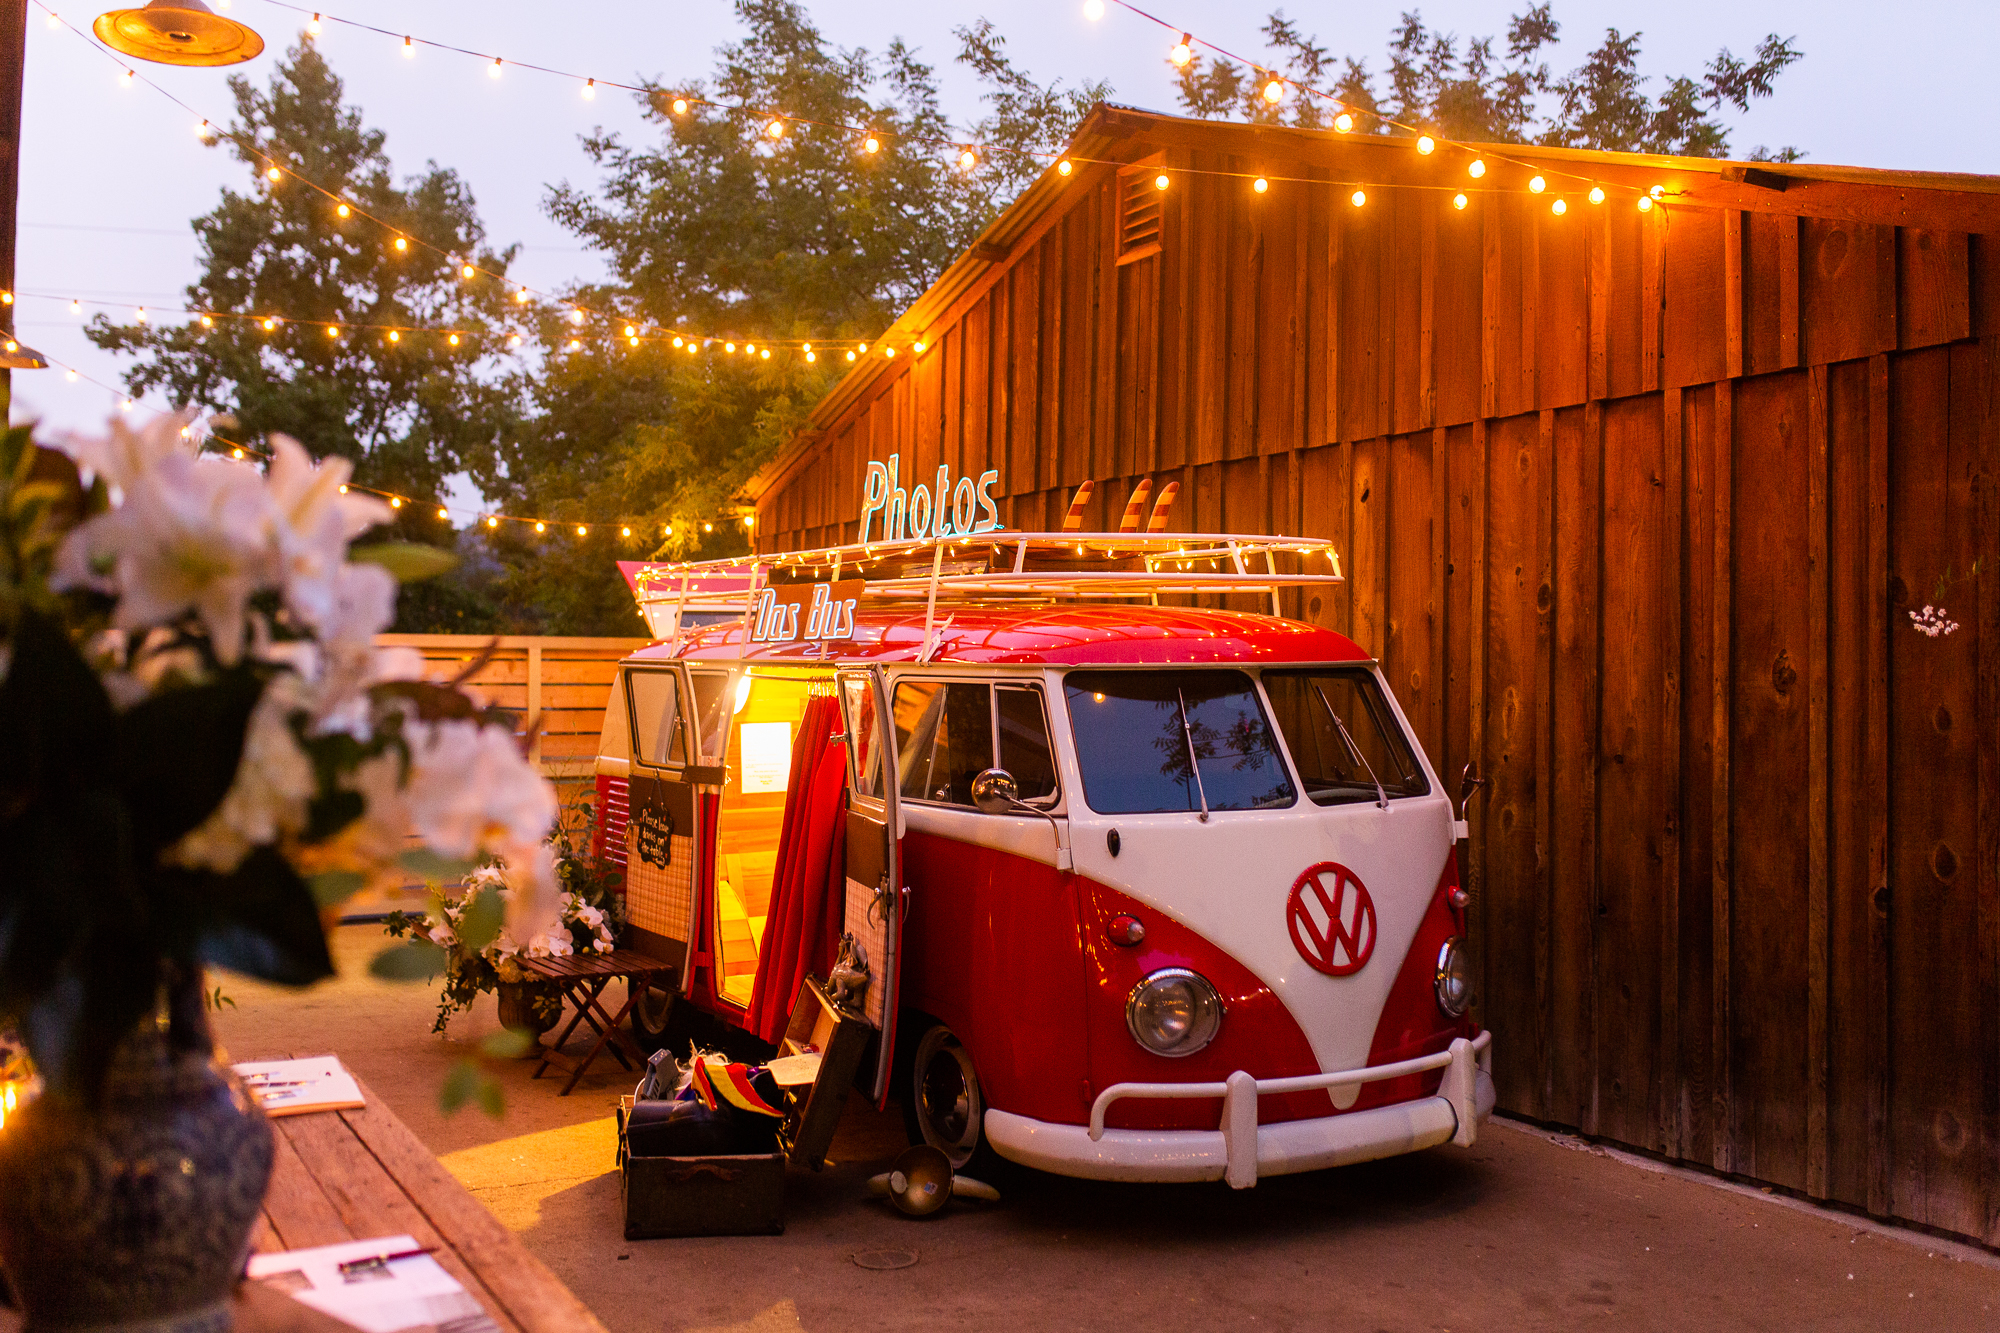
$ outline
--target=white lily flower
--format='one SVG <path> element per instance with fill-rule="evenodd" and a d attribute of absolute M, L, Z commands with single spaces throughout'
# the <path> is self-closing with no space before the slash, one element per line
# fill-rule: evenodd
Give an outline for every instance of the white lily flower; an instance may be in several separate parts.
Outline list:
<path fill-rule="evenodd" d="M 341 491 L 353 473 L 350 461 L 333 456 L 316 464 L 304 448 L 287 435 L 273 434 L 270 438 L 273 455 L 265 481 L 275 512 L 275 528 L 286 606 L 306 624 L 326 635 L 330 623 L 342 616 L 345 578 L 347 545 L 356 535 L 391 518 L 390 508 L 371 497 Z M 383 626 L 393 619 L 394 582 L 388 593 L 389 612 L 380 619 Z"/>
<path fill-rule="evenodd" d="M 407 786 L 413 828 L 426 845 L 448 857 L 470 858 L 485 849 L 509 857 L 541 843 L 556 819 L 557 805 L 552 787 L 521 753 L 511 732 L 470 721 L 452 720 L 407 728 L 412 764 Z"/>
<path fill-rule="evenodd" d="M 272 843 L 305 829 L 309 805 L 318 785 L 312 762 L 299 745 L 288 718 L 309 706 L 306 688 L 296 676 L 281 672 L 271 680 L 251 714 L 236 774 L 220 805 L 167 853 L 168 859 L 184 866 L 230 873 L 236 870 L 255 846 Z"/>

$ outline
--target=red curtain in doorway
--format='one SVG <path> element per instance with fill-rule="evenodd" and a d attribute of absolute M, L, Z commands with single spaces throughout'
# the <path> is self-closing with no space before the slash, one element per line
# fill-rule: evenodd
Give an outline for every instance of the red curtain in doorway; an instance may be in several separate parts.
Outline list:
<path fill-rule="evenodd" d="M 765 1041 L 776 1043 L 782 1036 L 806 974 L 826 976 L 831 967 L 845 915 L 845 747 L 828 743 L 839 727 L 839 705 L 830 695 L 810 698 L 796 733 L 768 917 L 752 995 L 748 1029 Z"/>

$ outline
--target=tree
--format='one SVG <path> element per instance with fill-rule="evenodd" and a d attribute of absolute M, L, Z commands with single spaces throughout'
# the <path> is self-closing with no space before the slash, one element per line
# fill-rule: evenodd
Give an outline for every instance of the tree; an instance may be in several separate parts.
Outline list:
<path fill-rule="evenodd" d="M 231 80 L 237 116 L 212 142 L 226 147 L 253 173 L 250 193 L 225 189 L 217 209 L 194 220 L 203 271 L 185 294 L 188 307 L 213 314 L 212 324 L 114 324 L 100 314 L 87 332 L 99 346 L 140 357 L 125 379 L 134 392 L 158 389 L 173 401 L 230 413 L 249 438 L 280 431 L 299 439 L 316 458 L 335 453 L 355 461 L 357 482 L 414 497 L 434 497 L 444 476 L 467 467 L 490 470 L 493 447 L 512 414 L 512 384 L 500 373 L 512 303 L 495 277 L 462 278 L 460 264 L 503 275 L 513 252 L 488 249 L 471 193 L 454 172 L 432 165 L 400 186 L 394 184 L 382 132 L 364 128 L 359 111 L 342 104 L 342 86 L 308 38 L 301 38 L 262 92 L 240 77 Z M 403 522 L 412 535 L 435 540 L 441 535 L 426 506 L 409 505 Z M 318 183 L 357 211 L 343 219 L 335 202 L 306 183 Z M 275 182 L 263 174 L 271 161 L 284 168 Z M 390 334 L 385 325 L 439 332 Z M 413 240 L 399 252 L 392 243 L 397 235 Z M 274 315 L 283 321 L 268 331 L 261 321 Z"/>
<path fill-rule="evenodd" d="M 527 415 L 480 483 L 512 509 L 562 520 L 502 582 L 506 596 L 544 609 L 548 628 L 568 633 L 635 633 L 633 605 L 613 567 L 614 558 L 721 556 L 746 549 L 745 530 L 730 503 L 849 365 L 845 353 L 872 339 L 933 282 L 1020 189 L 1039 174 L 1104 88 L 1041 86 L 1011 65 L 1002 36 L 984 22 L 959 30 L 959 59 L 985 83 L 986 114 L 977 124 L 956 127 L 944 113 L 934 69 L 898 40 L 881 54 L 831 47 L 793 0 L 736 0 L 746 35 L 720 49 L 711 79 L 648 84 L 640 100 L 659 140 L 638 145 L 604 133 L 585 139 L 585 152 L 604 175 L 594 188 L 563 183 L 550 190 L 549 213 L 607 255 L 615 280 L 566 295 L 648 331 L 636 346 L 623 336 L 581 335 L 552 309 L 540 323 L 541 373 L 520 383 Z M 754 358 L 712 346 L 692 356 L 667 339 L 677 332 L 759 345 Z M 968 171 L 960 157 L 972 143 L 986 152 Z"/>
<path fill-rule="evenodd" d="M 1378 97 L 1364 59 L 1335 57 L 1277 11 L 1270 15 L 1263 32 L 1276 58 L 1269 69 L 1247 73 L 1234 63 L 1197 57 L 1176 71 L 1178 100 L 1192 115 L 1322 127 L 1342 108 L 1356 113 L 1356 132 L 1408 135 L 1423 129 L 1459 141 L 1517 143 L 1710 157 L 1728 154 L 1728 132 L 1717 117 L 1726 106 L 1745 112 L 1752 101 L 1772 96 L 1777 75 L 1804 55 L 1792 39 L 1768 35 L 1747 63 L 1723 47 L 1699 77 L 1672 76 L 1657 99 L 1643 91 L 1649 77 L 1638 72 L 1641 34 L 1608 29 L 1603 41 L 1575 71 L 1553 77 L 1541 55 L 1560 36 L 1551 3 L 1541 3 L 1511 18 L 1504 56 L 1495 55 L 1496 38 L 1461 39 L 1427 28 L 1417 11 L 1406 12 L 1390 36 L 1386 95 Z M 1272 76 L 1310 89 L 1275 104 L 1262 95 Z M 1758 148 L 1749 156 L 1795 161 L 1801 150 Z M 1554 106 L 1545 112 L 1538 101 L 1546 95 Z"/>

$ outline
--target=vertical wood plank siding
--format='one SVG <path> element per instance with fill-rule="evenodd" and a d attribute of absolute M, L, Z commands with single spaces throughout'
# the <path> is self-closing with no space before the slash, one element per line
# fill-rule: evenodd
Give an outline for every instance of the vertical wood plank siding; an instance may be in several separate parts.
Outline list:
<path fill-rule="evenodd" d="M 1336 627 L 1378 656 L 1448 786 L 1468 760 L 1494 780 L 1473 814 L 1474 946 L 1503 1109 L 1796 1191 L 2000 1245 L 2000 514 L 1995 362 L 2000 362 L 2000 235 L 1904 224 L 1905 190 L 1868 222 L 1865 186 L 1824 217 L 1751 207 L 1572 205 L 1564 219 L 1523 193 L 1479 195 L 1461 212 L 1444 191 L 1376 185 L 1355 209 L 1323 157 L 1277 161 L 1254 135 L 1230 152 L 1134 134 L 1129 159 L 1274 177 L 1263 196 L 1236 175 L 1182 175 L 1164 200 L 1158 253 L 1117 264 L 1118 172 L 1082 169 L 1000 265 L 941 310 L 925 355 L 895 362 L 759 494 L 759 542 L 769 551 L 853 541 L 861 464 L 901 451 L 907 475 L 999 469 L 1002 520 L 1018 528 L 1050 527 L 1086 476 L 1099 483 L 1086 527 L 1111 527 L 1138 478 L 1182 482 L 1174 530 L 1294 530 L 1339 544 L 1348 585 L 1290 603 L 1290 613 Z M 1916 632 L 1908 613 L 1940 605 L 1960 627 L 1937 639 Z"/>

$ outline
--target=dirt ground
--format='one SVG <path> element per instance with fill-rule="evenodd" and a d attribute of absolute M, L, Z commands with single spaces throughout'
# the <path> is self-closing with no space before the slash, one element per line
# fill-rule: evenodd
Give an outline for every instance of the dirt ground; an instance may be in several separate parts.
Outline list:
<path fill-rule="evenodd" d="M 904 1145 L 900 1116 L 850 1103 L 826 1171 L 789 1179 L 787 1232 L 774 1238 L 624 1241 L 612 1109 L 635 1080 L 606 1056 L 567 1098 L 549 1078 L 531 1083 L 532 1060 L 497 1066 L 508 1092 L 505 1118 L 436 1110 L 442 1072 L 497 1023 L 490 997 L 441 1037 L 430 1035 L 434 990 L 369 980 L 364 964 L 381 939 L 375 927 L 343 926 L 336 941 L 342 978 L 298 994 L 227 977 L 219 1033 L 233 1059 L 337 1052 L 454 1172 L 616 1333 L 880 1329 L 1112 1329 L 1196 1326 L 1410 1330 L 1571 1329 L 1991 1329 L 2000 1325 L 2000 1258 L 1656 1166 L 1496 1119 L 1472 1150 L 1444 1147 L 1386 1162 L 1266 1181 L 1254 1188 L 1110 1185 L 1015 1171 L 997 1205 L 956 1202 L 935 1219 L 910 1220 L 865 1195 L 864 1182 Z M 910 1252 L 915 1263 L 889 1271 L 862 1269 L 853 1256 L 882 1249 Z"/>

